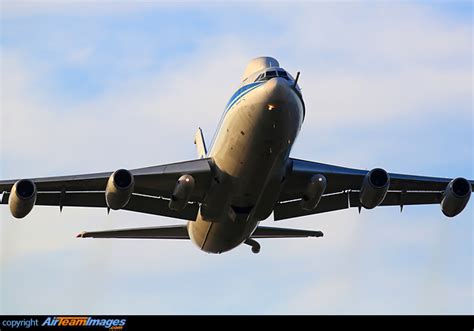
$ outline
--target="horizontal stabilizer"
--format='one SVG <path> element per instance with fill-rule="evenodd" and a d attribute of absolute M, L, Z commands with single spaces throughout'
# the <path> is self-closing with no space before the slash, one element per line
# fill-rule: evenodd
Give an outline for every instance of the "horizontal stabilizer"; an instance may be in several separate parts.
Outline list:
<path fill-rule="evenodd" d="M 89 232 L 82 232 L 76 237 L 81 238 L 117 238 L 140 239 L 190 239 L 186 225 L 179 225 L 177 226 L 163 226 L 159 227 L 137 228 Z M 309 237 L 320 237 L 324 234 L 320 231 L 314 231 L 284 228 L 264 227 L 258 227 L 252 235 L 251 238 L 257 239 L 260 238 L 286 238 Z"/>
<path fill-rule="evenodd" d="M 251 236 L 251 238 L 255 239 L 262 238 L 296 238 L 301 237 L 299 238 L 306 237 L 322 237 L 323 233 L 320 231 L 315 231 L 285 228 L 265 227 L 262 226 L 257 228 Z"/>
<path fill-rule="evenodd" d="M 92 232 L 83 232 L 76 237 L 81 238 L 117 238 L 140 239 L 189 239 L 188 231 L 187 230 L 186 225 L 179 225 L 177 226 L 163 226 L 159 227 L 139 228 L 135 228 L 115 230 L 102 231 Z"/>

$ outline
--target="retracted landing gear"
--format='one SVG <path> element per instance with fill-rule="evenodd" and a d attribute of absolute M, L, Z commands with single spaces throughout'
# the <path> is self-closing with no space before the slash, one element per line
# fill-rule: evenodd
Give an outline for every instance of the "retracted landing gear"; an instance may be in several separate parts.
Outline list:
<path fill-rule="evenodd" d="M 250 246 L 251 246 L 251 250 L 254 254 L 258 254 L 260 251 L 261 247 L 259 243 L 253 239 L 249 238 L 244 242 L 244 243 Z"/>

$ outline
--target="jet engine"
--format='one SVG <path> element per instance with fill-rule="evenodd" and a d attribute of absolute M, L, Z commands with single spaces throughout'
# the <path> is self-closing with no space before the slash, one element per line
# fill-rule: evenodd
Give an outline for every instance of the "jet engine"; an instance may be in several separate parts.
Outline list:
<path fill-rule="evenodd" d="M 320 174 L 312 176 L 304 194 L 301 201 L 301 208 L 308 211 L 315 209 L 319 203 L 327 185 L 326 177 Z"/>
<path fill-rule="evenodd" d="M 448 217 L 453 217 L 457 215 L 464 209 L 468 202 L 470 198 L 472 191 L 471 184 L 466 179 L 462 178 L 454 178 L 448 185 L 445 190 L 441 204 L 441 209 L 444 215 Z"/>
<path fill-rule="evenodd" d="M 131 172 L 127 170 L 123 169 L 119 169 L 112 174 L 109 178 L 107 184 L 105 193 L 105 197 L 107 205 L 110 209 L 117 210 L 123 208 L 129 201 L 133 192 L 134 188 L 134 178 Z"/>
<path fill-rule="evenodd" d="M 367 209 L 372 209 L 378 206 L 384 199 L 387 193 L 390 183 L 390 179 L 388 173 L 383 169 L 379 168 L 375 168 L 366 174 L 364 178 L 360 192 L 360 202 L 363 207 Z"/>
<path fill-rule="evenodd" d="M 178 211 L 184 209 L 188 202 L 194 189 L 195 182 L 193 177 L 190 175 L 182 175 L 178 180 L 175 187 L 169 203 L 169 207 L 171 210 Z"/>
<path fill-rule="evenodd" d="M 37 189 L 35 183 L 31 180 L 23 179 L 18 181 L 14 184 L 10 193 L 9 200 L 8 204 L 12 215 L 16 218 L 22 218 L 29 214 L 33 208 L 35 204 L 37 196 Z"/>

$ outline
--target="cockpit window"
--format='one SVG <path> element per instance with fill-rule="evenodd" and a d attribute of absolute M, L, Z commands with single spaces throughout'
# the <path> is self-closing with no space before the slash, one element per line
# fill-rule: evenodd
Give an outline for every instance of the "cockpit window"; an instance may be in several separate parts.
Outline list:
<path fill-rule="evenodd" d="M 277 75 L 276 71 L 267 71 L 266 74 L 266 78 L 269 79 L 277 76 Z"/>
<path fill-rule="evenodd" d="M 270 70 L 268 71 L 260 74 L 255 80 L 256 81 L 263 81 L 268 80 L 274 77 L 281 77 L 287 80 L 291 80 L 289 76 L 286 71 L 282 70 Z"/>
<path fill-rule="evenodd" d="M 256 78 L 255 82 L 258 81 L 262 80 L 264 77 L 264 73 L 262 73 Z"/>
<path fill-rule="evenodd" d="M 278 72 L 278 76 L 284 78 L 288 80 L 289 78 L 286 72 L 287 71 L 281 70 L 276 71 Z"/>

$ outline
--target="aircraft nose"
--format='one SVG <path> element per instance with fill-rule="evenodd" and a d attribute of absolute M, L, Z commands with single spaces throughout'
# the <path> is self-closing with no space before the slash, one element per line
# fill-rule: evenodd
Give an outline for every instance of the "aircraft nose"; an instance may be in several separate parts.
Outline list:
<path fill-rule="evenodd" d="M 265 83 L 266 101 L 268 104 L 269 110 L 288 109 L 288 105 L 294 103 L 295 99 L 295 95 L 289 82 L 283 78 L 279 77 L 271 78 L 271 79 Z"/>
<path fill-rule="evenodd" d="M 287 81 L 283 78 L 279 77 L 274 77 L 267 81 L 265 85 L 265 88 L 269 97 L 274 98 L 284 98 L 287 93 L 289 92 L 290 88 Z"/>

